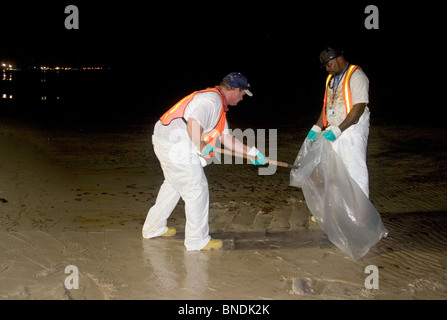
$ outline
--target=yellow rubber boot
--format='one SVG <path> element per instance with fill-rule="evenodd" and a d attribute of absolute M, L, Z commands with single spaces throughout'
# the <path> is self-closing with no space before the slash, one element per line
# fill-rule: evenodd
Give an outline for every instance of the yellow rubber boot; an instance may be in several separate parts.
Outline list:
<path fill-rule="evenodd" d="M 202 251 L 217 250 L 221 249 L 223 247 L 223 243 L 222 240 L 218 239 L 211 239 L 205 247 L 201 249 Z"/>
<path fill-rule="evenodd" d="M 176 233 L 176 229 L 174 228 L 168 228 L 168 229 L 165 233 L 160 236 L 163 237 L 171 237 L 175 235 Z"/>

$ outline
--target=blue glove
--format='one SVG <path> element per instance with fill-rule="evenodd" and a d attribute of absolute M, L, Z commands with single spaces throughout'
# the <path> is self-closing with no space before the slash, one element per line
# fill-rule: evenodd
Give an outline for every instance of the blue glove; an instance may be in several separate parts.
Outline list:
<path fill-rule="evenodd" d="M 262 165 L 266 164 L 266 160 L 265 156 L 254 147 L 252 147 L 250 151 L 246 154 L 249 155 L 254 156 L 258 158 L 259 159 L 253 160 L 250 159 L 250 161 L 255 165 Z"/>
<path fill-rule="evenodd" d="M 322 137 L 330 141 L 335 141 L 341 134 L 342 133 L 340 129 L 336 126 L 332 126 L 328 128 L 331 130 L 324 132 L 322 136 Z"/>
<path fill-rule="evenodd" d="M 309 140 L 316 141 L 318 139 L 317 134 L 318 133 L 321 131 L 321 128 L 315 125 L 314 125 L 307 135 L 307 139 Z"/>
<path fill-rule="evenodd" d="M 257 158 L 259 158 L 253 161 L 252 159 L 252 163 L 255 165 L 265 165 L 266 163 L 266 159 L 264 155 L 260 152 L 259 151 L 256 155 Z"/>
<path fill-rule="evenodd" d="M 307 136 L 308 141 L 309 140 L 316 141 L 317 139 L 317 134 L 314 130 L 310 130 Z"/>
<path fill-rule="evenodd" d="M 324 138 L 330 141 L 335 141 L 336 139 L 336 137 L 332 130 L 326 132 L 321 136 Z"/>
<path fill-rule="evenodd" d="M 205 146 L 200 154 L 201 157 L 207 158 L 211 158 L 213 156 L 213 152 L 216 148 L 215 147 L 208 144 Z"/>

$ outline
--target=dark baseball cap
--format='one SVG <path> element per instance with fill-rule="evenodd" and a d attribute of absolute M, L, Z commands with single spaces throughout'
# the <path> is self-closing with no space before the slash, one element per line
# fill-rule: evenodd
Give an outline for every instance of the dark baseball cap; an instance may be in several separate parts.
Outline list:
<path fill-rule="evenodd" d="M 247 95 L 249 96 L 253 96 L 253 95 L 249 89 L 250 88 L 250 84 L 248 82 L 246 77 L 240 73 L 236 72 L 233 72 L 224 77 L 223 82 L 228 85 L 234 88 L 238 88 L 244 90 Z"/>
<path fill-rule="evenodd" d="M 322 66 L 326 65 L 329 61 L 343 55 L 343 51 L 335 49 L 332 47 L 326 47 L 320 54 L 320 62 Z"/>

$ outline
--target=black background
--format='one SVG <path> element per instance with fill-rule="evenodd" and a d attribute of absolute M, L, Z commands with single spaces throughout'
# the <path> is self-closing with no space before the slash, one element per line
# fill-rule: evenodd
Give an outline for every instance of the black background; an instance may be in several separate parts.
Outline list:
<path fill-rule="evenodd" d="M 327 72 L 319 66 L 319 52 L 327 46 L 335 46 L 343 50 L 348 61 L 361 66 L 370 79 L 370 107 L 373 119 L 443 126 L 445 114 L 443 87 L 443 39 L 445 30 L 441 4 L 375 1 L 337 2 L 252 1 L 226 2 L 167 1 L 159 2 L 101 2 L 67 1 L 30 3 L 18 1 L 8 5 L 2 4 L 0 59 L 8 59 L 19 66 L 42 65 L 102 66 L 110 69 L 101 79 L 92 77 L 66 85 L 72 94 L 65 101 L 72 109 L 75 104 L 79 107 L 78 118 L 107 113 L 127 116 L 157 115 L 191 91 L 217 84 L 229 72 L 237 71 L 246 75 L 252 86 L 253 98 L 247 98 L 232 110 L 233 117 L 254 118 L 267 120 L 311 116 L 319 117 Z M 71 3 L 79 8 L 79 29 L 66 30 L 64 8 Z M 365 9 L 371 3 L 379 8 L 379 30 L 367 30 L 363 24 L 368 15 Z M 81 96 L 83 91 L 90 91 L 89 102 L 80 103 L 76 96 Z"/>

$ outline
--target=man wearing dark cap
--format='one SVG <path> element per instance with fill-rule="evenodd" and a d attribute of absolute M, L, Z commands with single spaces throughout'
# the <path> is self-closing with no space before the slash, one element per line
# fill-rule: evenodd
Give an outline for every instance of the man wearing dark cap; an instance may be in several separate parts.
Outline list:
<path fill-rule="evenodd" d="M 369 80 L 361 68 L 346 61 L 342 52 L 328 46 L 320 55 L 320 62 L 329 74 L 326 81 L 326 88 L 324 98 L 323 109 L 316 123 L 308 133 L 307 139 L 315 140 L 319 137 L 319 133 L 323 131 L 321 137 L 331 141 L 334 150 L 342 159 L 350 175 L 357 183 L 368 198 L 369 196 L 369 184 L 368 171 L 366 163 L 366 151 L 369 132 L 369 124 L 370 112 L 368 107 L 369 99 Z"/>
<path fill-rule="evenodd" d="M 210 250 L 222 248 L 222 241 L 210 238 L 208 221 L 209 215 L 209 193 L 207 181 L 203 168 L 207 163 L 205 159 L 212 156 L 217 138 L 227 148 L 236 152 L 257 157 L 252 163 L 256 165 L 266 164 L 265 156 L 254 147 L 248 147 L 229 133 L 226 115 L 229 106 L 235 106 L 243 99 L 244 95 L 252 96 L 247 79 L 240 73 L 234 72 L 227 75 L 218 86 L 195 92 L 183 98 L 166 112 L 155 125 L 152 139 L 155 154 L 159 160 L 165 179 L 159 191 L 155 204 L 150 208 L 143 227 L 142 234 L 145 239 L 157 237 L 167 237 L 175 235 L 176 229 L 167 227 L 167 220 L 179 201 L 180 197 L 184 200 L 186 220 L 184 245 L 188 251 L 199 250 Z"/>

